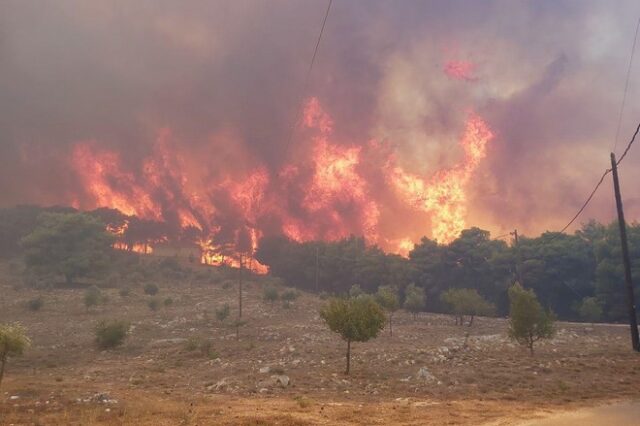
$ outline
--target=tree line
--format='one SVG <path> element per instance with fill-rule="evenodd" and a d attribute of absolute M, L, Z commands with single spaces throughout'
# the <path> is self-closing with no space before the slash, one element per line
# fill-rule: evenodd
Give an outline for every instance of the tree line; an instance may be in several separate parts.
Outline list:
<path fill-rule="evenodd" d="M 443 245 L 424 237 L 405 258 L 394 254 L 386 254 L 378 247 L 365 244 L 364 239 L 355 236 L 332 242 L 315 241 L 299 243 L 280 236 L 264 238 L 260 243 L 256 259 L 269 267 L 272 274 L 283 279 L 288 286 L 311 291 L 346 295 L 355 284 L 368 293 L 375 293 L 380 286 L 396 286 L 403 304 L 410 284 L 424 289 L 425 297 L 424 310 L 438 312 L 451 312 L 452 306 L 446 293 L 452 289 L 467 290 L 467 301 L 476 298 L 472 291 L 491 305 L 480 310 L 504 316 L 508 314 L 509 304 L 508 290 L 516 281 L 535 292 L 543 306 L 562 319 L 596 321 L 626 321 L 624 281 L 617 222 L 606 225 L 591 220 L 573 234 L 547 232 L 537 237 L 520 237 L 517 245 L 490 238 L 490 232 L 476 228 L 465 229 L 451 244 Z M 634 277 L 640 277 L 640 225 L 636 223 L 627 226 Z"/>

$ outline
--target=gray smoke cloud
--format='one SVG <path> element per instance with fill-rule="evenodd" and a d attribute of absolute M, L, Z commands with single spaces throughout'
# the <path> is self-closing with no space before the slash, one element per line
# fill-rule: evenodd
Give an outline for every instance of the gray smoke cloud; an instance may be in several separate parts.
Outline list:
<path fill-rule="evenodd" d="M 388 141 L 396 147 L 401 165 L 424 176 L 455 163 L 461 154 L 457 142 L 467 115 L 474 110 L 488 122 L 496 136 L 468 192 L 468 223 L 499 233 L 516 227 L 530 234 L 561 227 L 582 202 L 606 166 L 613 143 L 629 54 L 640 6 L 635 0 L 614 2 L 591 1 L 401 1 L 355 0 L 334 2 L 306 95 L 318 97 L 335 122 L 335 141 L 363 145 L 373 138 Z M 132 169 L 150 152 L 160 129 L 169 129 L 181 146 L 197 150 L 219 134 L 232 135 L 236 149 L 216 149 L 207 160 L 213 176 L 217 168 L 234 166 L 240 156 L 252 158 L 250 163 L 276 170 L 291 158 L 301 132 L 294 134 L 294 149 L 284 152 L 291 125 L 300 104 L 306 72 L 326 6 L 326 1 L 259 1 L 255 0 L 197 1 L 142 0 L 105 2 L 8 0 L 0 3 L 0 206 L 22 203 L 65 204 L 80 188 L 68 161 L 72 145 L 85 140 L 119 152 Z M 640 190 L 633 182 L 640 180 L 640 149 L 636 147 L 627 157 L 621 171 L 629 220 L 640 218 Z M 618 150 L 624 146 L 640 116 L 638 62 L 633 68 Z M 610 185 L 606 183 L 583 218 L 613 219 Z M 449 60 L 473 63 L 473 79 L 454 79 L 442 71 Z"/>

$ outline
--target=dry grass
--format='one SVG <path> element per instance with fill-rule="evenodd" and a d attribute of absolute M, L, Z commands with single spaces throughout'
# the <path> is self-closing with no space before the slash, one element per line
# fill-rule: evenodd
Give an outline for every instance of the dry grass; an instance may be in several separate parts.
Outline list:
<path fill-rule="evenodd" d="M 173 303 L 154 312 L 147 308 L 142 286 L 127 285 L 131 290 L 127 297 L 119 297 L 117 288 L 103 290 L 110 302 L 89 313 L 84 307 L 82 290 L 39 291 L 15 288 L 15 279 L 0 268 L 0 322 L 22 321 L 34 343 L 24 358 L 10 360 L 0 394 L 0 424 L 30 424 L 233 425 L 373 424 L 474 424 L 524 416 L 536 410 L 593 404 L 604 400 L 634 398 L 640 394 L 640 358 L 628 349 L 628 329 L 622 326 L 560 324 L 561 334 L 554 342 L 540 345 L 532 359 L 525 351 L 503 340 L 506 320 L 480 318 L 472 329 L 454 326 L 450 318 L 440 315 L 421 315 L 415 322 L 409 314 L 398 313 L 392 339 L 385 333 L 372 342 L 354 345 L 353 375 L 343 376 L 344 344 L 327 330 L 317 315 L 321 300 L 303 293 L 287 310 L 263 303 L 260 283 L 247 283 L 243 318 L 248 322 L 240 330 L 240 340 L 236 340 L 233 326 L 237 293 L 234 285 L 160 282 L 162 297 L 172 297 Z M 95 346 L 93 330 L 97 321 L 116 318 L 131 322 L 133 331 L 122 347 L 103 352 Z M 290 376 L 292 385 L 284 389 L 265 386 L 261 382 L 275 371 Z M 416 380 L 417 370 L 424 365 L 441 383 L 427 383 Z M 215 319 L 215 309 L 226 302 L 232 307 L 230 318 L 223 323 Z M 106 393 L 118 403 L 78 402 L 98 393 Z M 25 310 L 25 301 L 41 296 L 45 302 L 40 312 Z M 205 355 L 199 350 L 188 350 L 189 341 L 210 342 Z M 468 331 L 471 336 L 469 348 L 461 349 L 450 338 L 462 339 Z M 259 369 L 270 365 L 272 373 L 260 374 Z M 215 385 L 224 379 L 227 384 L 216 389 Z"/>

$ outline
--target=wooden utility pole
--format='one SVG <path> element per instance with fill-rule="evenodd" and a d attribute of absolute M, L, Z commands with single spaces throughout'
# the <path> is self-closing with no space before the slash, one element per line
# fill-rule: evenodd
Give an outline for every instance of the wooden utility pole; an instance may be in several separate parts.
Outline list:
<path fill-rule="evenodd" d="M 514 235 L 514 242 L 516 250 L 516 274 L 519 284 L 524 287 L 524 284 L 522 279 L 521 270 L 521 254 L 519 244 L 519 240 L 518 233 L 517 229 L 513 229 L 515 230 L 509 234 Z"/>
<path fill-rule="evenodd" d="M 242 318 L 242 297 L 243 275 L 243 256 L 241 252 L 240 257 L 239 279 L 239 283 L 238 290 L 239 290 L 238 295 L 239 308 L 238 313 L 238 319 Z"/>
<path fill-rule="evenodd" d="M 625 282 L 627 290 L 627 299 L 632 346 L 633 350 L 640 352 L 640 340 L 638 330 L 634 291 L 631 273 L 631 267 L 626 230 L 622 201 L 620 192 L 620 188 L 615 154 L 611 152 L 611 168 L 613 177 L 614 189 L 617 210 L 624 267 Z"/>
<path fill-rule="evenodd" d="M 315 268 L 315 290 L 317 294 L 319 291 L 318 281 L 319 275 L 319 245 L 316 245 L 316 249 Z"/>

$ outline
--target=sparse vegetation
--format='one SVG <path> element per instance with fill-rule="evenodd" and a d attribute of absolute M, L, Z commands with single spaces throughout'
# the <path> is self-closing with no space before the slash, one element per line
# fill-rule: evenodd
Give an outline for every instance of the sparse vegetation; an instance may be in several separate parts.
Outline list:
<path fill-rule="evenodd" d="M 273 305 L 274 302 L 278 300 L 279 296 L 278 290 L 274 287 L 269 285 L 269 286 L 265 287 L 263 293 L 263 299 L 267 302 Z"/>
<path fill-rule="evenodd" d="M 164 299 L 163 304 L 165 307 L 169 307 L 173 305 L 173 299 L 170 297 L 168 297 Z"/>
<path fill-rule="evenodd" d="M 159 307 L 159 302 L 156 298 L 152 298 L 147 301 L 147 305 L 151 311 L 157 311 Z"/>
<path fill-rule="evenodd" d="M 44 303 L 42 297 L 38 297 L 31 299 L 26 303 L 27 307 L 29 310 L 34 312 L 38 311 L 43 307 Z"/>
<path fill-rule="evenodd" d="M 283 308 L 287 309 L 291 306 L 291 302 L 292 302 L 297 299 L 298 295 L 296 291 L 292 289 L 287 289 L 289 290 L 286 290 L 282 293 L 281 298 L 283 302 Z"/>
<path fill-rule="evenodd" d="M 361 296 L 365 294 L 361 287 L 357 284 L 353 284 L 349 290 L 349 297 L 354 298 Z"/>
<path fill-rule="evenodd" d="M 130 296 L 130 289 L 127 287 L 123 287 L 125 288 L 121 288 L 118 293 L 119 293 L 120 297 L 125 298 Z"/>
<path fill-rule="evenodd" d="M 388 318 L 387 323 L 388 321 L 390 336 L 394 335 L 393 334 L 392 320 L 394 313 L 398 310 L 400 305 L 398 296 L 396 288 L 391 286 L 380 286 L 375 296 L 376 302 L 387 312 Z"/>
<path fill-rule="evenodd" d="M 449 306 L 450 312 L 454 315 L 457 325 L 464 325 L 464 316 L 469 316 L 468 326 L 472 326 L 475 316 L 480 315 L 491 315 L 494 311 L 494 307 L 489 303 L 474 289 L 449 289 L 441 295 L 441 299 Z"/>
<path fill-rule="evenodd" d="M 510 319 L 509 336 L 520 344 L 526 346 L 529 350 L 532 356 L 534 352 L 534 345 L 538 340 L 551 338 L 555 334 L 554 323 L 554 318 L 553 314 L 544 310 L 540 304 L 535 294 L 532 289 L 524 289 L 518 282 L 509 289 L 510 309 Z"/>
<path fill-rule="evenodd" d="M 222 322 L 226 320 L 229 316 L 230 312 L 230 308 L 229 304 L 226 303 L 216 308 L 215 313 L 216 319 L 220 322 Z"/>
<path fill-rule="evenodd" d="M 157 293 L 158 295 L 159 290 L 158 286 L 152 283 L 147 283 L 143 288 L 144 294 L 152 296 L 155 296 Z"/>
<path fill-rule="evenodd" d="M 84 304 L 88 312 L 92 307 L 98 306 L 102 300 L 102 293 L 99 288 L 95 286 L 91 286 L 85 291 L 84 296 Z"/>
<path fill-rule="evenodd" d="M 1 386 L 7 361 L 11 357 L 20 356 L 29 347 L 31 342 L 22 326 L 18 324 L 0 324 L 0 384 Z"/>
<path fill-rule="evenodd" d="M 127 321 L 115 320 L 109 321 L 103 320 L 96 325 L 95 330 L 96 344 L 101 349 L 109 349 L 117 347 L 123 343 L 127 335 L 130 325 Z"/>
<path fill-rule="evenodd" d="M 339 334 L 347 342 L 346 363 L 346 369 L 345 374 L 350 374 L 351 346 L 351 342 L 365 342 L 377 336 L 384 327 L 386 320 L 383 310 L 371 297 L 360 297 L 347 299 L 337 298 L 330 299 L 320 312 L 321 317 L 332 331 Z"/>
<path fill-rule="evenodd" d="M 404 308 L 413 315 L 414 320 L 416 318 L 418 313 L 424 309 L 425 305 L 426 298 L 424 289 L 416 286 L 413 282 L 405 289 L 405 295 Z"/>

